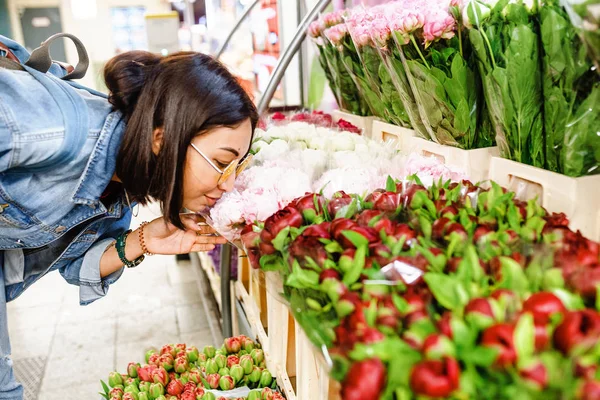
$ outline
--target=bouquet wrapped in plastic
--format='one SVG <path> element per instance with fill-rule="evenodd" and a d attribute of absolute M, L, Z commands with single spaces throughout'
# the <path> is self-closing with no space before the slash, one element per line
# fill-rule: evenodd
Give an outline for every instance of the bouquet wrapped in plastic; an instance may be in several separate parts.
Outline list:
<path fill-rule="evenodd" d="M 407 77 L 418 105 L 421 118 L 432 139 L 438 143 L 468 149 L 493 146 L 493 140 L 485 109 L 476 63 L 471 54 L 471 49 L 464 40 L 459 5 L 449 0 L 438 0 L 423 2 L 407 0 L 402 7 L 397 8 L 395 14 L 390 20 L 394 39 L 401 57 Z"/>
<path fill-rule="evenodd" d="M 363 116 L 370 115 L 371 112 L 366 102 L 365 97 L 357 83 L 355 74 L 362 72 L 356 68 L 359 64 L 356 50 L 348 32 L 347 25 L 343 22 L 324 30 L 323 33 L 324 44 L 322 48 L 325 52 L 333 77 L 336 81 L 335 85 L 338 89 L 341 103 L 340 108 L 353 114 Z"/>
<path fill-rule="evenodd" d="M 547 169 L 575 177 L 600 173 L 600 139 L 597 134 L 600 123 L 600 75 L 595 66 L 592 52 L 582 39 L 584 30 L 582 25 L 577 25 L 568 15 L 574 12 L 566 1 L 546 0 L 540 10 L 541 36 L 543 60 L 544 122 L 546 141 L 546 155 Z"/>
<path fill-rule="evenodd" d="M 478 62 L 485 98 L 500 151 L 504 157 L 520 162 L 542 168 L 546 166 L 545 157 L 543 118 L 543 102 L 540 48 L 540 38 L 537 22 L 539 15 L 535 0 L 471 0 L 464 5 L 462 19 L 468 30 L 469 41 Z"/>
<path fill-rule="evenodd" d="M 353 10 L 348 17 L 346 21 L 350 35 L 357 50 L 360 67 L 353 66 L 353 70 L 361 72 L 356 74 L 356 79 L 362 90 L 371 109 L 373 115 L 381 118 L 390 123 L 404 127 L 412 127 L 399 94 L 395 89 L 390 76 L 382 61 L 371 34 L 372 31 L 388 24 L 384 12 L 386 5 L 371 9 L 367 9 L 360 7 Z"/>

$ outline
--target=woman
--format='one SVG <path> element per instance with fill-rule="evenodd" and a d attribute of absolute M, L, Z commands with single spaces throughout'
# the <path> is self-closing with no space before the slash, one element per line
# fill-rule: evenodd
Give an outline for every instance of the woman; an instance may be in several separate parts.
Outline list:
<path fill-rule="evenodd" d="M 198 225 L 199 219 L 194 213 L 213 205 L 223 193 L 232 189 L 235 177 L 244 166 L 258 117 L 252 101 L 228 71 L 210 56 L 194 53 L 178 53 L 164 58 L 146 52 L 128 52 L 115 57 L 105 66 L 104 77 L 110 93 L 109 100 L 80 91 L 87 106 L 87 137 L 82 149 L 71 161 L 41 170 L 27 168 L 51 158 L 64 141 L 65 122 L 55 103 L 42 88 L 36 89 L 36 81 L 25 72 L 0 70 L 0 251 L 0 399 L 22 399 L 22 388 L 13 378 L 8 334 L 6 302 L 12 300 L 48 272 L 58 269 L 67 282 L 80 286 L 80 304 L 88 304 L 105 295 L 109 286 L 121 276 L 125 266 L 134 267 L 150 254 L 179 254 L 210 250 L 225 241 L 207 227 Z M 152 200 L 159 201 L 165 217 L 143 223 L 136 231 L 128 232 L 133 204 L 146 204 Z M 18 88 L 27 78 L 26 87 L 32 88 L 25 93 Z M 192 212 L 179 214 L 184 209 Z"/>

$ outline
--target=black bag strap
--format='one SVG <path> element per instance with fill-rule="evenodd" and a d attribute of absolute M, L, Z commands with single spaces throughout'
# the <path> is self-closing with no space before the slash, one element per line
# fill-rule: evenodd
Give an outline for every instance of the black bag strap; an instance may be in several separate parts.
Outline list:
<path fill-rule="evenodd" d="M 33 50 L 28 60 L 25 65 L 43 73 L 47 73 L 53 62 L 50 55 L 49 46 L 55 40 L 63 37 L 71 39 L 75 45 L 77 50 L 79 60 L 74 70 L 61 78 L 65 80 L 74 79 L 80 79 L 84 77 L 89 66 L 89 56 L 82 42 L 74 35 L 66 33 L 59 33 L 52 36 L 42 43 L 41 46 Z"/>

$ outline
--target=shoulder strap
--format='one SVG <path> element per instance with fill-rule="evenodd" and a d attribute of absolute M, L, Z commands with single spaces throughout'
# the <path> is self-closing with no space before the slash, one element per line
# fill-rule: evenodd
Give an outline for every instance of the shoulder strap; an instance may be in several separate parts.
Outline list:
<path fill-rule="evenodd" d="M 59 33 L 49 38 L 38 48 L 33 51 L 25 64 L 12 53 L 7 46 L 3 46 L 0 50 L 6 49 L 4 57 L 0 57 L 0 68 L 26 71 L 38 81 L 52 95 L 62 114 L 65 131 L 65 136 L 60 148 L 46 160 L 35 165 L 26 167 L 28 171 L 40 172 L 55 167 L 60 164 L 69 162 L 74 159 L 83 146 L 87 137 L 87 131 L 89 123 L 86 103 L 75 89 L 71 85 L 70 79 L 78 79 L 84 77 L 89 65 L 89 58 L 83 45 L 79 39 L 69 34 Z M 60 77 L 48 72 L 53 64 L 49 51 L 49 47 L 52 42 L 61 37 L 69 38 L 75 43 L 80 60 L 74 70 Z M 21 54 L 26 51 L 16 43 L 17 50 L 22 49 Z"/>

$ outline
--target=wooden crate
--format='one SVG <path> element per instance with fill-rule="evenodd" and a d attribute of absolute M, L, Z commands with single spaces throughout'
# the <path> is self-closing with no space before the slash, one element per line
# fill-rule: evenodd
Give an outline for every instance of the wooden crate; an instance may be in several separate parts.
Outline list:
<path fill-rule="evenodd" d="M 401 127 L 378 120 L 374 120 L 373 124 L 371 138 L 374 140 L 382 142 L 390 142 L 395 144 L 398 149 L 404 151 L 409 146 L 411 138 L 417 134 L 414 130 Z"/>
<path fill-rule="evenodd" d="M 564 212 L 570 220 L 570 229 L 579 230 L 587 237 L 600 242 L 600 175 L 573 178 L 560 174 L 498 157 L 493 157 L 491 161 L 490 178 L 508 189 L 517 193 L 517 197 L 526 200 L 537 197 L 542 206 L 551 212 Z"/>
<path fill-rule="evenodd" d="M 492 157 L 499 156 L 499 151 L 498 147 L 493 147 L 478 149 L 466 150 L 450 146 L 441 145 L 431 141 L 416 137 L 412 137 L 407 145 L 407 149 L 410 153 L 415 152 L 424 156 L 431 156 L 435 157 L 442 163 L 460 168 L 464 170 L 473 182 L 481 182 L 489 179 L 489 170 Z"/>

